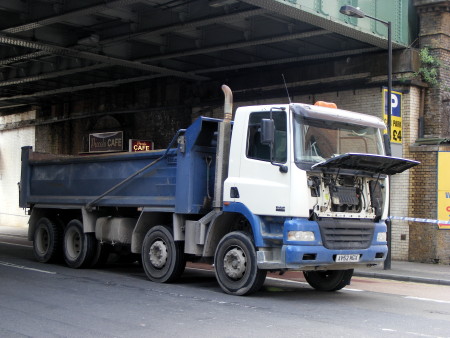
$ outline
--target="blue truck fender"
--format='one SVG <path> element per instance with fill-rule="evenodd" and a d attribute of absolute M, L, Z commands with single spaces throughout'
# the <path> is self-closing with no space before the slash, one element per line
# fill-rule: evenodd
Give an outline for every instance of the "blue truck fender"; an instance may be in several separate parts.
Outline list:
<path fill-rule="evenodd" d="M 207 232 L 203 254 L 204 257 L 210 257 L 214 256 L 215 250 L 220 240 L 228 233 L 234 230 L 237 223 L 243 220 L 247 220 L 247 228 L 243 229 L 239 228 L 235 230 L 243 230 L 247 232 L 251 235 L 256 246 L 262 245 L 263 241 L 261 236 L 260 225 L 260 220 L 259 216 L 255 215 L 242 203 L 232 203 L 228 206 L 224 206 L 223 211 L 221 212 L 212 220 Z"/>

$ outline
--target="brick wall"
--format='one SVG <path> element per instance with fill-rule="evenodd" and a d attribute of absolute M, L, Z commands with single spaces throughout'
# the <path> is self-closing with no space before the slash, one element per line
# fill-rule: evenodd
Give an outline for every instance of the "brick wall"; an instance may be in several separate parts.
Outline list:
<path fill-rule="evenodd" d="M 438 86 L 426 90 L 424 112 L 423 111 L 425 138 L 450 138 L 450 132 L 450 8 L 450 1 L 436 0 L 416 0 L 415 2 L 420 18 L 420 48 L 428 47 L 431 55 L 438 59 L 440 63 L 438 74 Z M 411 171 L 413 189 L 411 193 L 410 214 L 414 217 L 433 219 L 437 219 L 437 160 L 438 152 L 450 147 L 442 146 L 429 146 L 411 147 L 410 154 L 412 158 L 419 160 L 422 164 Z M 410 240 L 409 257 L 411 261 L 432 262 L 450 264 L 450 231 L 437 229 L 437 224 L 410 222 Z"/>
<path fill-rule="evenodd" d="M 436 240 L 437 244 L 436 256 L 437 258 L 435 262 L 437 262 L 441 264 L 450 264 L 450 231 L 448 230 L 442 230 L 438 231 Z"/>
<path fill-rule="evenodd" d="M 450 145 L 442 145 L 440 146 L 417 146 L 411 147 L 411 152 L 417 160 L 421 161 L 421 165 L 411 170 L 411 174 L 414 184 L 414 188 L 411 194 L 410 213 L 411 217 L 431 219 L 437 219 L 437 184 L 438 180 L 437 173 L 438 160 L 438 151 L 450 151 Z M 436 224 L 430 223 L 410 222 L 410 228 L 411 236 L 409 254 L 409 260 L 414 261 L 446 264 L 450 264 L 450 231 L 446 230 L 439 230 Z"/>
<path fill-rule="evenodd" d="M 414 158 L 422 163 L 411 170 L 411 176 L 414 189 L 410 193 L 411 200 L 409 213 L 411 217 L 430 219 L 435 219 L 436 215 L 437 195 L 436 191 L 437 173 L 437 146 L 421 146 L 419 147 L 411 147 L 411 152 L 414 153 Z M 409 257 L 411 261 L 430 262 L 434 262 L 436 255 L 436 225 L 428 223 L 410 222 L 410 242 Z"/>
<path fill-rule="evenodd" d="M 407 93 L 402 96 L 402 140 L 403 152 L 402 156 L 405 158 L 412 158 L 408 147 L 415 142 L 418 136 L 421 94 L 421 89 L 413 86 L 410 87 L 396 87 L 396 89 Z M 411 171 L 408 170 L 400 174 L 391 177 L 391 207 L 390 211 L 391 215 L 405 217 L 409 216 L 409 206 L 411 198 L 410 192 L 415 189 L 415 185 L 411 177 Z M 409 260 L 409 255 L 410 228 L 408 221 L 392 220 L 392 258 L 398 260 Z"/>
<path fill-rule="evenodd" d="M 441 103 L 450 98 L 450 19 L 450 8 L 449 1 L 429 1 L 423 6 L 419 6 L 418 10 L 420 17 L 420 48 L 428 47 L 431 55 L 438 59 L 441 63 L 441 67 L 439 67 L 438 78 L 439 85 L 435 88 L 431 88 L 427 93 L 425 104 L 425 136 L 446 137 L 450 136 L 450 110 L 445 108 Z"/>
<path fill-rule="evenodd" d="M 83 100 L 77 101 L 70 104 L 53 106 L 51 110 L 43 114 L 46 118 L 63 114 L 66 121 L 48 124 L 41 124 L 36 127 L 36 147 L 38 151 L 60 154 L 76 154 L 88 151 L 88 138 L 90 133 L 110 131 L 124 131 L 124 150 L 128 150 L 128 139 L 142 139 L 155 141 L 155 148 L 165 149 L 178 129 L 187 127 L 191 122 L 191 110 L 180 104 L 179 100 L 185 95 L 183 84 L 173 83 L 161 83 L 160 87 L 152 86 L 147 88 L 137 87 L 128 87 L 118 92 L 102 91 Z"/>

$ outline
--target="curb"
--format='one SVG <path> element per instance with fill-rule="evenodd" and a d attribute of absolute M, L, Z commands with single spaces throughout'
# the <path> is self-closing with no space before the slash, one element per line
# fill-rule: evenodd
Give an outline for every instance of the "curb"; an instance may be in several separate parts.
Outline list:
<path fill-rule="evenodd" d="M 430 284 L 439 285 L 445 285 L 450 286 L 450 280 L 429 278 L 413 276 L 398 275 L 394 274 L 390 274 L 375 272 L 368 272 L 370 273 L 365 272 L 355 271 L 354 276 L 364 277 L 371 278 L 375 278 L 393 280 L 399 281 L 410 282 Z"/>

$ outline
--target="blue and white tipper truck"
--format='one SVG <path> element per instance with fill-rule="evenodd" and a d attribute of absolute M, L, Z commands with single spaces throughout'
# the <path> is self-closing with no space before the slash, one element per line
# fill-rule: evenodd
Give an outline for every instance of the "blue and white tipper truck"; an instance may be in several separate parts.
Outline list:
<path fill-rule="evenodd" d="M 29 239 L 33 241 L 33 250 L 37 260 L 43 262 L 62 260 L 71 268 L 90 267 L 102 262 L 111 251 L 139 255 L 147 277 L 154 282 L 173 282 L 182 275 L 187 262 L 204 262 L 213 264 L 217 281 L 224 292 L 235 295 L 251 294 L 261 288 L 268 272 L 302 271 L 308 283 L 318 290 L 337 291 L 350 283 L 354 267 L 378 265 L 385 260 L 388 248 L 386 239 L 388 214 L 389 176 L 416 166 L 418 162 L 384 155 L 383 131 L 386 127 L 380 118 L 333 108 L 326 104 L 310 105 L 297 103 L 239 107 L 232 120 L 232 92 L 227 86 L 222 86 L 225 96 L 224 119 L 201 117 L 185 130 L 179 130 L 166 150 L 132 153 L 116 153 L 81 156 L 62 156 L 33 152 L 31 147 L 23 147 L 19 205 L 29 211 Z"/>

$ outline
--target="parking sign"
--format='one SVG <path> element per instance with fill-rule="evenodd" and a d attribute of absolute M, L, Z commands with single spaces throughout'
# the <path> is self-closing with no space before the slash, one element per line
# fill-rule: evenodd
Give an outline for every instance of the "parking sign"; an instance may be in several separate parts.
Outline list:
<path fill-rule="evenodd" d="M 402 144 L 402 93 L 397 91 L 391 91 L 391 135 L 390 139 L 392 143 L 397 143 Z M 388 91 L 387 87 L 383 87 L 383 94 L 384 120 L 387 125 L 387 117 L 388 103 L 387 99 Z"/>

